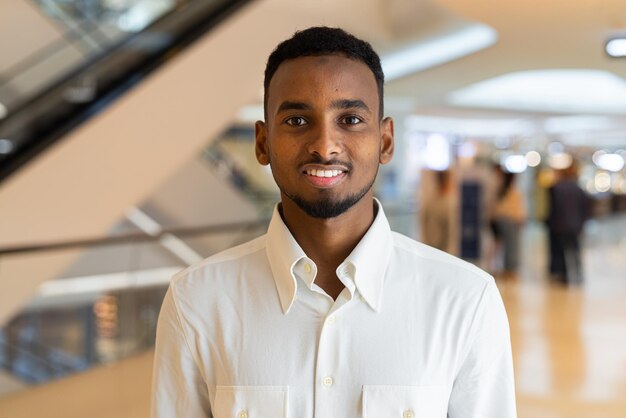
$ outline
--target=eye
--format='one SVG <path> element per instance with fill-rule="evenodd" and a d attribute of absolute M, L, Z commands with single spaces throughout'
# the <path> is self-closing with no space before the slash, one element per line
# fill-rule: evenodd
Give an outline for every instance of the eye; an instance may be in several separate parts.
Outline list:
<path fill-rule="evenodd" d="M 307 122 L 305 118 L 297 116 L 293 117 L 291 117 L 286 120 L 285 123 L 290 126 L 302 126 L 307 124 Z"/>
<path fill-rule="evenodd" d="M 341 117 L 341 122 L 347 125 L 356 125 L 362 123 L 363 121 L 360 117 L 352 115 L 348 116 L 346 116 L 342 118 Z"/>

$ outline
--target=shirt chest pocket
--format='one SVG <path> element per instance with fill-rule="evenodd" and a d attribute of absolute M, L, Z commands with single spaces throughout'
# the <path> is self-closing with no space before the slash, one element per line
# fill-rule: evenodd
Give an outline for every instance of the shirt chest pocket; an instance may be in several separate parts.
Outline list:
<path fill-rule="evenodd" d="M 288 393 L 288 386 L 217 386 L 215 399 L 213 407 L 213 418 L 287 418 Z"/>
<path fill-rule="evenodd" d="M 405 386 L 383 385 L 363 385 L 363 418 L 447 418 L 448 393 L 445 386 Z"/>

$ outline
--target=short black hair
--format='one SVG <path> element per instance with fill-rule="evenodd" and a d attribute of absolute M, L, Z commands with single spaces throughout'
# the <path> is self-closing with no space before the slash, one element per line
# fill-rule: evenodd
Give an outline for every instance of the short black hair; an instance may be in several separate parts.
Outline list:
<path fill-rule="evenodd" d="M 379 57 L 368 42 L 359 39 L 341 28 L 319 27 L 312 27 L 305 30 L 295 32 L 293 36 L 279 44 L 270 55 L 266 65 L 264 79 L 264 112 L 267 120 L 268 89 L 272 78 L 280 65 L 287 60 L 307 56 L 340 55 L 359 61 L 367 65 L 373 73 L 377 84 L 379 99 L 379 106 L 380 120 L 383 116 L 384 75 Z"/>

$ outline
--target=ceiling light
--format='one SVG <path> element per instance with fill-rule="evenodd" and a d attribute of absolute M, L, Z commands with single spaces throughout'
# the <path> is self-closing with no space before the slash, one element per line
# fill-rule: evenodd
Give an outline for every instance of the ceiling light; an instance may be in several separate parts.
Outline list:
<path fill-rule="evenodd" d="M 599 150 L 595 152 L 594 153 L 592 156 L 592 160 L 594 163 L 594 164 L 598 165 L 600 157 L 607 154 L 607 152 L 603 150 Z"/>
<path fill-rule="evenodd" d="M 609 174 L 605 172 L 598 172 L 595 177 L 594 180 L 595 189 L 599 192 L 606 192 L 610 190 L 611 184 L 611 178 Z"/>
<path fill-rule="evenodd" d="M 159 243 L 173 254 L 188 264 L 193 264 L 203 259 L 200 255 L 181 239 L 168 232 L 159 237 Z M 147 234 L 151 236 L 157 236 L 162 233 L 162 228 L 160 224 L 140 209 L 136 207 L 130 207 L 125 213 L 128 220 Z"/>
<path fill-rule="evenodd" d="M 138 208 L 133 206 L 127 209 L 125 213 L 127 219 L 136 226 L 142 230 L 142 231 L 151 236 L 155 236 L 159 235 L 162 231 L 162 227 L 155 220 L 150 217 L 144 212 Z"/>
<path fill-rule="evenodd" d="M 388 81 L 455 60 L 493 45 L 497 39 L 497 32 L 489 26 L 478 24 L 474 24 L 445 35 L 416 43 L 407 48 L 403 48 L 382 57 L 382 65 L 386 80 Z"/>
<path fill-rule="evenodd" d="M 13 142 L 7 139 L 0 139 L 0 154 L 9 154 L 13 149 L 14 147 Z"/>
<path fill-rule="evenodd" d="M 611 154 L 605 153 L 597 156 L 594 153 L 594 161 L 599 168 L 609 171 L 613 172 L 617 172 L 621 171 L 624 167 L 625 163 L 623 157 L 618 154 Z"/>
<path fill-rule="evenodd" d="M 427 168 L 439 171 L 448 169 L 450 165 L 450 144 L 448 138 L 440 134 L 433 134 L 428 136 L 426 143 L 426 147 L 423 154 L 423 161 Z"/>
<path fill-rule="evenodd" d="M 477 83 L 451 93 L 448 98 L 449 102 L 454 105 L 470 107 L 493 108 L 528 111 L 578 113 L 601 113 L 626 114 L 626 80 L 610 72 L 597 70 L 564 69 L 562 70 L 538 70 L 510 73 Z"/>
<path fill-rule="evenodd" d="M 45 282 L 39 286 L 36 296 L 38 298 L 73 295 L 78 294 L 103 293 L 122 290 L 163 285 L 169 284 L 170 278 L 182 268 L 178 266 L 174 266 L 130 272 L 124 272 L 72 278 L 54 280 Z"/>
<path fill-rule="evenodd" d="M 513 173 L 521 173 L 525 171 L 528 165 L 527 162 L 526 157 L 522 155 L 508 155 L 504 160 L 504 167 L 508 172 Z"/>
<path fill-rule="evenodd" d="M 626 38 L 615 38 L 608 41 L 605 46 L 605 50 L 608 55 L 615 58 L 626 57 Z"/>
<path fill-rule="evenodd" d="M 531 167 L 535 167 L 539 165 L 541 162 L 541 155 L 536 151 L 528 151 L 525 156 L 527 164 Z"/>
<path fill-rule="evenodd" d="M 566 153 L 560 153 L 556 154 L 553 154 L 549 156 L 548 162 L 551 168 L 558 170 L 563 170 L 569 167 L 573 163 L 573 158 L 570 154 Z"/>

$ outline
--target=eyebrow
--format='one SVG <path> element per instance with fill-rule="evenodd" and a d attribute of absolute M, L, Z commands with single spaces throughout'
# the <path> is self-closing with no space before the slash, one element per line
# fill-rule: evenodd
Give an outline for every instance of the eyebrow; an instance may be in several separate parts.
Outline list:
<path fill-rule="evenodd" d="M 331 105 L 331 109 L 356 109 L 354 108 L 362 109 L 370 113 L 372 112 L 367 105 L 363 101 L 359 99 L 340 99 L 332 102 Z M 285 101 L 280 104 L 277 113 L 289 110 L 310 110 L 313 108 L 308 104 L 303 102 Z"/>
<path fill-rule="evenodd" d="M 331 108 L 336 109 L 353 109 L 355 108 L 362 109 L 370 113 L 372 112 L 367 105 L 363 101 L 359 99 L 352 99 L 354 100 L 346 99 L 339 99 L 341 100 L 336 100 L 331 103 Z"/>
<path fill-rule="evenodd" d="M 283 101 L 280 105 L 277 111 L 277 113 L 278 113 L 289 110 L 309 110 L 312 108 L 308 104 L 301 102 Z"/>

